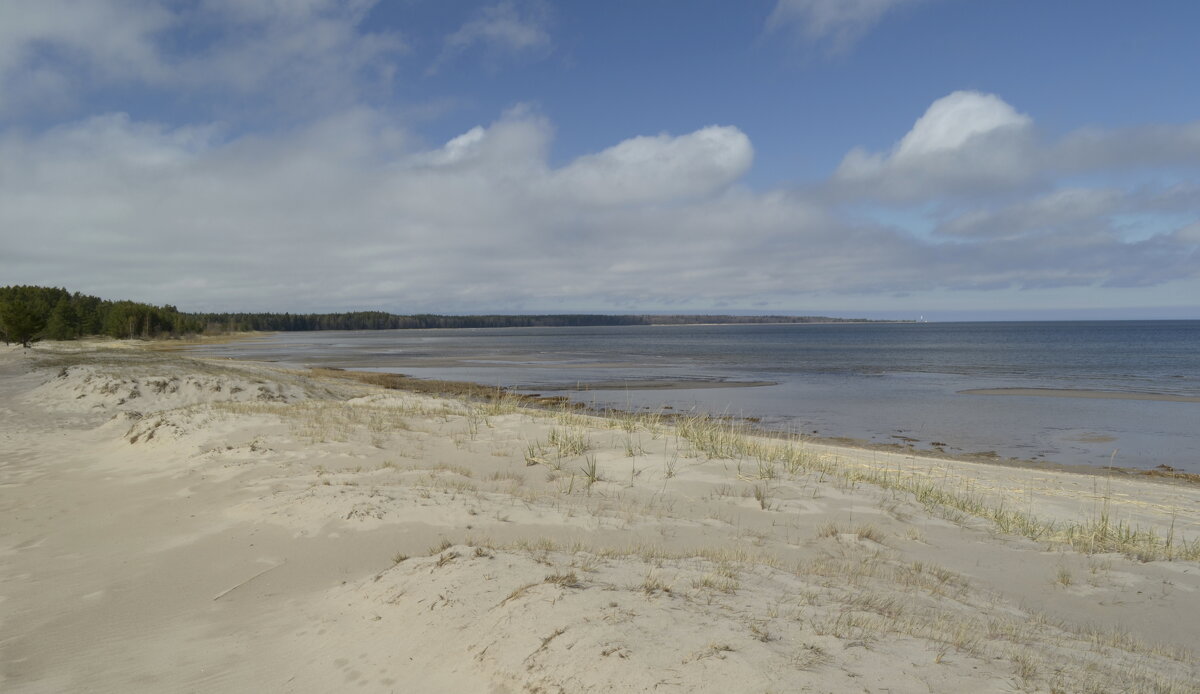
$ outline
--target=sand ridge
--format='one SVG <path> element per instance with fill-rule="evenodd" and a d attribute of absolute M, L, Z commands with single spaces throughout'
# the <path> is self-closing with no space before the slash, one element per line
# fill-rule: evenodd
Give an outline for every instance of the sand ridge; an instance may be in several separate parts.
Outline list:
<path fill-rule="evenodd" d="M 997 527 L 1007 516 L 965 514 L 963 499 L 1065 525 L 1108 518 L 1175 543 L 1152 551 L 1164 556 L 1200 536 L 1200 489 L 1191 485 L 1010 468 L 805 443 L 767 455 L 776 442 L 725 441 L 717 428 L 684 432 L 652 417 L 607 419 L 402 392 L 256 365 L 105 346 L 46 346 L 0 351 L 0 513 L 0 689 L 7 691 L 362 691 L 367 692 L 840 691 L 1196 691 L 1200 572 L 1197 561 L 1082 552 L 1048 536 L 1040 541 Z M 935 491 L 956 495 L 960 507 L 938 506 Z"/>

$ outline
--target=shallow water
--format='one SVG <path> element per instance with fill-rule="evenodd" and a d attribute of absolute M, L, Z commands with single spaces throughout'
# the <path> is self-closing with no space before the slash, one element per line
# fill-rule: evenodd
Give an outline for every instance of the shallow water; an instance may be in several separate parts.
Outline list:
<path fill-rule="evenodd" d="M 689 409 L 760 418 L 765 426 L 802 433 L 929 448 L 936 442 L 952 453 L 995 452 L 999 455 L 1064 463 L 1150 468 L 1163 464 L 1200 473 L 1200 385 L 1200 321 L 669 326 L 280 333 L 255 340 L 194 348 L 199 353 L 286 363 L 387 371 L 521 388 L 529 392 L 560 393 L 599 406 Z M 975 394 L 964 390 L 1041 389 Z"/>

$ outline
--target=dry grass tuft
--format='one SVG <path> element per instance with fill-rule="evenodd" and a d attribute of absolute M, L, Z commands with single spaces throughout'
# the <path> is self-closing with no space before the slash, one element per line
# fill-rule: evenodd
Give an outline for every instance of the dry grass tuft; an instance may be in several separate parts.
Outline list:
<path fill-rule="evenodd" d="M 646 574 L 639 588 L 645 595 L 652 595 L 656 593 L 661 593 L 670 594 L 672 590 L 672 584 L 667 582 L 662 579 L 652 570 Z"/>
<path fill-rule="evenodd" d="M 573 570 L 568 572 L 551 574 L 546 576 L 543 582 L 557 585 L 566 588 L 581 588 L 582 584 Z"/>

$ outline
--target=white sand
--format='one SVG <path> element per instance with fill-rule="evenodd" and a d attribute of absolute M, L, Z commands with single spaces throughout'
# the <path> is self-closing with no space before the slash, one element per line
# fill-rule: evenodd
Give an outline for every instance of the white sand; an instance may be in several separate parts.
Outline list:
<path fill-rule="evenodd" d="M 1194 561 L 1138 561 L 1119 554 L 1089 554 L 1000 532 L 990 520 L 924 506 L 909 493 L 853 479 L 853 472 L 936 489 L 1062 524 L 1108 517 L 1179 541 L 1200 539 L 1200 487 L 1148 479 L 1076 475 L 809 445 L 804 470 L 767 465 L 744 454 L 712 460 L 669 426 L 630 425 L 560 413 L 495 409 L 227 361 L 200 361 L 113 344 L 0 349 L 0 692 L 644 692 L 1199 692 L 1200 566 Z M 552 439 L 587 442 L 583 453 L 563 453 Z"/>

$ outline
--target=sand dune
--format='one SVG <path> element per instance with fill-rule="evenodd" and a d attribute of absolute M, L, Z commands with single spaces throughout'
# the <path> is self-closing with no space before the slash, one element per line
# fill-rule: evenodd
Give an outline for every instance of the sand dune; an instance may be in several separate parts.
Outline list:
<path fill-rule="evenodd" d="M 0 350 L 0 690 L 7 692 L 636 692 L 1195 692 L 1200 678 L 1200 487 L 1176 481 L 1069 474 L 756 438 L 717 420 L 667 421 L 652 415 L 592 418 L 572 412 L 525 409 L 513 399 L 473 402 L 377 388 L 349 380 L 222 360 L 199 360 L 112 343 Z"/>

